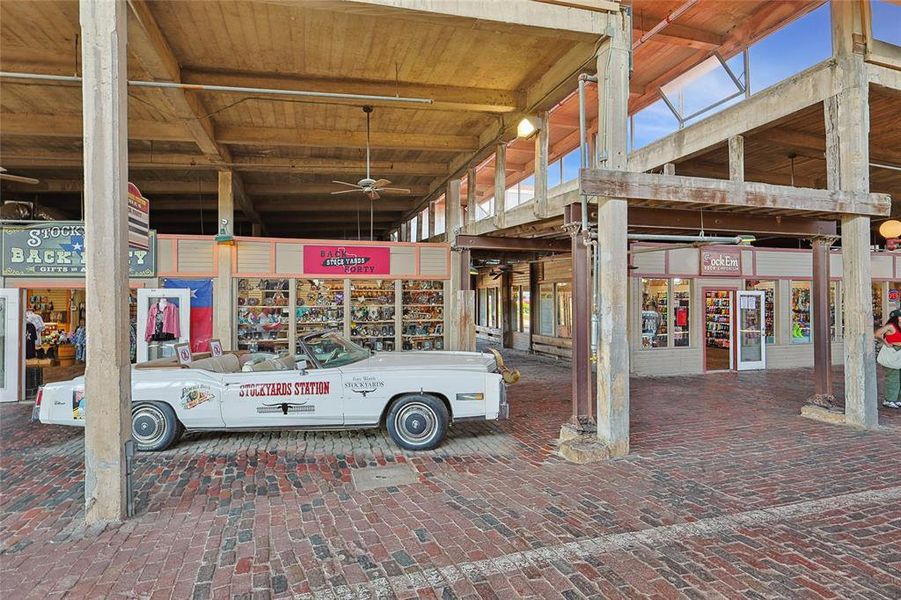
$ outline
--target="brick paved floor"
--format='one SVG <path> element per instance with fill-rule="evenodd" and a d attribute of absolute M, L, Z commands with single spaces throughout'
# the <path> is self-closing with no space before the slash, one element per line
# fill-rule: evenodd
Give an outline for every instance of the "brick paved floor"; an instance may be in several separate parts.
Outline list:
<path fill-rule="evenodd" d="M 29 405 L 2 405 L 0 428 L 0 596 L 4 598 L 560 598 L 605 597 L 900 598 L 901 589 L 901 411 L 880 411 L 881 430 L 864 432 L 812 422 L 797 416 L 804 397 L 811 393 L 811 371 L 732 373 L 695 377 L 633 380 L 632 455 L 590 466 L 571 466 L 555 456 L 553 440 L 569 411 L 567 366 L 516 354 L 508 360 L 524 369 L 524 379 L 511 390 L 512 418 L 507 422 L 458 425 L 440 450 L 419 454 L 400 452 L 383 433 L 192 434 L 171 450 L 137 457 L 138 516 L 124 525 L 100 531 L 83 530 L 83 435 L 79 430 L 28 423 Z M 356 492 L 351 481 L 352 469 L 384 464 L 409 465 L 419 475 L 417 484 Z"/>

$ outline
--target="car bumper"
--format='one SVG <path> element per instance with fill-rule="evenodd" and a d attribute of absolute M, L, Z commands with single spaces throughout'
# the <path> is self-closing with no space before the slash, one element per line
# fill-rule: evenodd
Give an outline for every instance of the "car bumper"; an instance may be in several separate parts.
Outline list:
<path fill-rule="evenodd" d="M 33 408 L 31 416 L 31 422 L 39 422 L 39 420 L 40 406 L 36 405 Z"/>
<path fill-rule="evenodd" d="M 498 419 L 509 419 L 509 405 L 507 397 L 506 385 L 502 383 L 501 386 L 500 399 L 498 415 Z"/>

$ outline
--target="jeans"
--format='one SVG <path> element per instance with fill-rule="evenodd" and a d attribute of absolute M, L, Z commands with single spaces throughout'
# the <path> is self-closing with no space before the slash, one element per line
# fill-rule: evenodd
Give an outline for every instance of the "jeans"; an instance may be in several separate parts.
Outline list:
<path fill-rule="evenodd" d="M 899 402 L 899 394 L 901 394 L 901 369 L 884 368 L 885 372 L 884 385 L 885 402 Z"/>

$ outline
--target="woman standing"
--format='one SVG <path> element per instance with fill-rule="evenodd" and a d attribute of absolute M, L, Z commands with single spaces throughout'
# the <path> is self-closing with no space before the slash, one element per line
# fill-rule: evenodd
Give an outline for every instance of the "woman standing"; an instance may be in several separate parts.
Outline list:
<path fill-rule="evenodd" d="M 894 310 L 890 314 L 888 319 L 884 325 L 875 331 L 875 337 L 886 347 L 901 352 L 901 310 Z M 882 405 L 889 408 L 901 408 L 901 400 L 899 396 L 901 392 L 901 369 L 887 366 L 881 358 L 880 363 L 885 369 L 884 389 L 885 399 Z"/>

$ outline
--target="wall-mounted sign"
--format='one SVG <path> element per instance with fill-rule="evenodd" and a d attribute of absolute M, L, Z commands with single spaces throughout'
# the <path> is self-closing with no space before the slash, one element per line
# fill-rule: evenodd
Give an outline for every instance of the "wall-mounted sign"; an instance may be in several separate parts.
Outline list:
<path fill-rule="evenodd" d="M 150 248 L 150 232 L 149 217 L 150 203 L 148 199 L 143 197 L 140 191 L 134 184 L 129 182 L 128 185 L 128 237 L 129 247 L 138 249 L 147 250 Z"/>
<path fill-rule="evenodd" d="M 2 234 L 2 275 L 6 277 L 64 277 L 83 276 L 86 271 L 85 238 L 85 228 L 83 222 L 48 222 L 26 226 L 3 226 Z M 155 263 L 156 233 L 151 231 L 148 235 L 148 249 L 129 247 L 129 272 L 131 278 L 146 278 L 155 276 Z"/>
<path fill-rule="evenodd" d="M 736 249 L 712 248 L 700 248 L 700 257 L 701 261 L 700 270 L 701 275 L 730 275 L 741 274 L 741 255 L 740 250 Z"/>
<path fill-rule="evenodd" d="M 308 275 L 390 275 L 390 247 L 381 246 L 305 245 L 303 252 L 304 273 Z"/>

